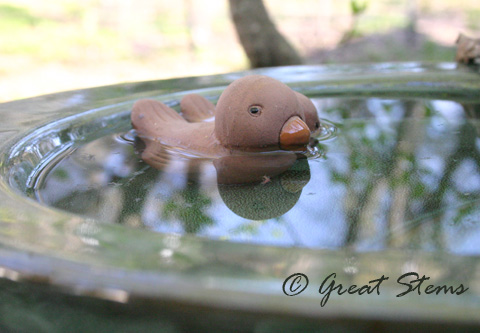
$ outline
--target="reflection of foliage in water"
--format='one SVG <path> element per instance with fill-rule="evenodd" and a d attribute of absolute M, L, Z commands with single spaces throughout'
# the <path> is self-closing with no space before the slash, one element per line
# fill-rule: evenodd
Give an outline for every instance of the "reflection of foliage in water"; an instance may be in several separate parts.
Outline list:
<path fill-rule="evenodd" d="M 325 159 L 306 162 L 315 180 L 307 185 L 309 189 L 304 195 L 299 192 L 287 210 L 257 222 L 241 214 L 245 210 L 259 204 L 286 207 L 279 193 L 266 191 L 274 185 L 276 178 L 265 184 L 257 184 L 268 196 L 253 191 L 248 203 L 246 194 L 232 186 L 226 186 L 227 190 L 216 184 L 214 177 L 205 177 L 205 170 L 216 171 L 210 163 L 204 163 L 201 168 L 185 161 L 180 164 L 168 162 L 165 170 L 156 170 L 141 162 L 130 145 L 106 137 L 80 148 L 56 167 L 39 193 L 50 204 L 103 221 L 150 229 L 157 231 L 199 234 L 207 237 L 298 246 L 325 247 L 351 246 L 370 249 L 405 247 L 426 249 L 451 250 L 463 240 L 468 239 L 468 231 L 477 231 L 477 226 L 472 222 L 479 211 L 476 204 L 480 194 L 480 185 L 472 182 L 468 191 L 468 175 L 480 178 L 480 160 L 477 144 L 477 123 L 468 119 L 477 116 L 478 105 L 464 105 L 467 115 L 459 104 L 447 101 L 367 99 L 335 99 L 333 105 L 326 99 L 318 99 L 322 116 L 335 122 L 339 130 L 337 138 L 319 142 L 319 148 L 327 154 Z M 282 175 L 277 185 L 293 190 L 297 180 L 294 176 L 288 184 Z M 232 199 L 237 205 L 234 210 L 228 199 Z M 329 220 L 333 222 L 328 228 L 322 224 Z M 317 176 L 321 173 L 325 173 L 325 180 Z"/>
<path fill-rule="evenodd" d="M 165 203 L 161 215 L 162 219 L 169 220 L 176 218 L 183 222 L 185 233 L 198 233 L 203 227 L 214 224 L 213 219 L 204 212 L 210 206 L 212 202 L 210 198 L 204 194 L 200 192 L 199 185 L 195 183 L 187 183 L 186 187 L 173 194 Z"/>
<path fill-rule="evenodd" d="M 346 120 L 341 129 L 342 139 L 346 141 L 345 147 L 348 147 L 348 167 L 344 169 L 334 167 L 330 174 L 332 180 L 345 186 L 347 194 L 344 200 L 345 213 L 348 229 L 345 240 L 345 245 L 351 245 L 362 240 L 362 235 L 379 217 L 385 219 L 387 237 L 385 241 L 391 246 L 420 246 L 426 223 L 430 224 L 434 247 L 443 248 L 442 220 L 446 215 L 449 209 L 455 207 L 455 215 L 450 219 L 457 224 L 470 214 L 475 212 L 480 194 L 478 190 L 473 193 L 466 194 L 458 189 L 453 174 L 464 161 L 473 160 L 478 172 L 480 165 L 478 148 L 475 143 L 477 135 L 471 123 L 463 117 L 456 130 L 458 137 L 449 137 L 447 132 L 441 140 L 457 140 L 450 145 L 451 152 L 436 152 L 424 142 L 424 137 L 430 135 L 429 131 L 441 121 L 448 122 L 435 109 L 431 103 L 405 101 L 397 104 L 382 104 L 383 113 L 391 119 L 396 118 L 392 113 L 394 106 L 400 114 L 395 121 L 386 126 L 380 122 L 381 117 L 372 122 Z M 422 150 L 432 149 L 429 153 L 434 157 L 440 157 L 445 166 L 440 174 L 435 174 L 423 165 L 422 159 L 429 159 Z M 349 109 L 342 107 L 336 107 L 328 110 L 330 114 L 341 114 L 343 119 Z M 368 105 L 357 105 L 355 108 L 371 111 Z M 434 176 L 436 184 L 427 181 Z M 359 100 L 358 104 L 366 103 Z"/>
<path fill-rule="evenodd" d="M 269 220 L 250 220 L 243 223 L 232 229 L 229 233 L 232 235 L 245 235 L 254 236 L 259 234 L 261 228 L 269 222 Z M 277 238 L 281 238 L 283 235 L 283 230 L 279 229 L 272 230 L 273 237 Z M 277 217 L 270 220 L 274 221 L 277 224 L 285 226 L 289 225 L 285 223 L 281 217 Z M 228 236 L 224 237 L 228 239 Z"/>

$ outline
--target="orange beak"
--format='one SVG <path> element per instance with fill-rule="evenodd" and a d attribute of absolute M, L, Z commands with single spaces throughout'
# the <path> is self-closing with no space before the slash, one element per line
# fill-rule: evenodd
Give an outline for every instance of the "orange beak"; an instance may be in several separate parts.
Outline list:
<path fill-rule="evenodd" d="M 309 144 L 310 138 L 310 131 L 308 127 L 304 121 L 302 121 L 300 117 L 294 116 L 287 120 L 282 129 L 280 133 L 280 148 L 287 150 L 298 150 L 304 147 Z"/>

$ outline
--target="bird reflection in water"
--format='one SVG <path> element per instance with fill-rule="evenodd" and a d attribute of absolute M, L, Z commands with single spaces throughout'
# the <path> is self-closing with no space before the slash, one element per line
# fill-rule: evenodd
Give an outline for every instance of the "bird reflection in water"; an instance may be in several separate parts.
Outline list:
<path fill-rule="evenodd" d="M 189 192 L 190 204 L 203 201 L 200 197 L 199 185 L 201 176 L 202 164 L 213 163 L 215 168 L 219 194 L 226 206 L 237 215 L 250 220 L 264 220 L 281 216 L 290 210 L 298 200 L 304 187 L 310 179 L 310 170 L 307 157 L 295 152 L 280 152 L 258 153 L 225 156 L 217 159 L 186 158 L 182 159 L 187 165 L 185 194 Z M 170 148 L 158 143 L 151 143 L 149 147 L 148 155 L 142 155 L 142 159 L 157 170 L 165 170 L 173 160 L 178 160 L 179 153 L 172 152 Z M 137 139 L 137 149 L 142 149 L 142 141 Z M 190 218 L 196 219 L 193 213 Z"/>

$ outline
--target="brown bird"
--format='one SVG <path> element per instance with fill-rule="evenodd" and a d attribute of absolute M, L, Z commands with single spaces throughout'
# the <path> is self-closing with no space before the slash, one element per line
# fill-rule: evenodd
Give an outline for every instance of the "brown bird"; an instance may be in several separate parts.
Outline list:
<path fill-rule="evenodd" d="M 153 142 L 164 144 L 199 156 L 216 158 L 241 152 L 254 151 L 290 150 L 295 151 L 304 150 L 310 139 L 311 130 L 316 130 L 319 126 L 315 108 L 308 98 L 294 91 L 286 85 L 270 77 L 258 75 L 250 75 L 237 80 L 230 84 L 221 95 L 217 103 L 216 107 L 203 97 L 185 97 L 181 103 L 182 115 L 160 102 L 147 99 L 137 101 L 133 107 L 131 121 L 139 136 L 147 145 L 142 157 L 149 154 L 149 145 Z M 212 116 L 216 116 L 213 122 L 197 122 Z"/>

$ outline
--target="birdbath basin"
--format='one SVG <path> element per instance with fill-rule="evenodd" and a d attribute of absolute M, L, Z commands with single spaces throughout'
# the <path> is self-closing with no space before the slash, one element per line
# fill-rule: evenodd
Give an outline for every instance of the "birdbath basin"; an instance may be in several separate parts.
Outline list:
<path fill-rule="evenodd" d="M 261 331 L 298 330 L 325 327 L 348 330 L 393 329 L 414 327 L 441 329 L 478 328 L 480 322 L 480 76 L 478 69 L 454 64 L 384 63 L 365 65 L 280 67 L 212 76 L 134 83 L 60 93 L 0 104 L 0 298 L 1 326 L 13 330 L 51 331 L 107 329 L 179 331 L 205 329 L 234 329 Z M 218 180 L 231 176 L 231 169 L 215 168 L 212 160 L 201 160 L 174 150 L 162 168 L 153 168 L 140 160 L 135 133 L 131 132 L 130 113 L 134 101 L 144 98 L 156 99 L 179 111 L 180 98 L 194 91 L 215 103 L 223 90 L 234 80 L 251 73 L 272 76 L 312 99 L 323 124 L 312 152 L 279 175 L 248 184 L 226 185 Z M 251 165 L 264 165 L 263 157 Z"/>

